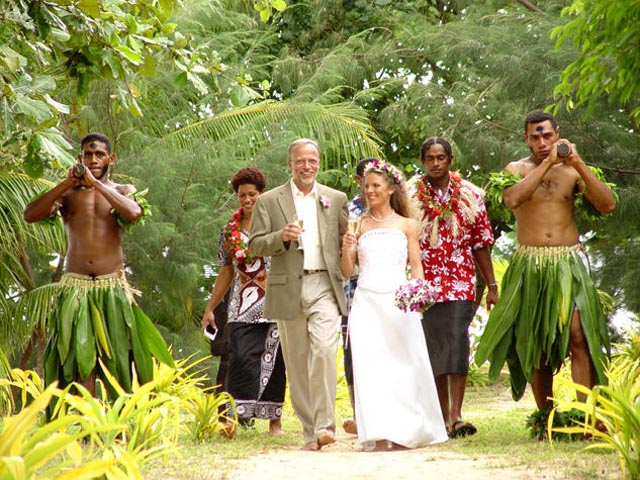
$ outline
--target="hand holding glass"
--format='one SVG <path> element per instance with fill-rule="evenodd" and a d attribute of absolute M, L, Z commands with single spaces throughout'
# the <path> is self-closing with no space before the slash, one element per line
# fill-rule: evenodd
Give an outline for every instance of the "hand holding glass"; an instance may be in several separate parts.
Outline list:
<path fill-rule="evenodd" d="M 297 250 L 302 250 L 303 249 L 302 242 L 302 233 L 304 232 L 303 225 L 303 219 L 300 218 L 296 215 L 294 215 L 292 222 L 294 224 L 298 227 L 299 231 L 298 244 Z"/>
<path fill-rule="evenodd" d="M 357 234 L 359 223 L 360 220 L 358 216 L 354 215 L 349 215 L 348 222 L 348 232 L 355 235 Z M 349 247 L 350 251 L 355 249 L 355 243 L 354 245 Z"/>

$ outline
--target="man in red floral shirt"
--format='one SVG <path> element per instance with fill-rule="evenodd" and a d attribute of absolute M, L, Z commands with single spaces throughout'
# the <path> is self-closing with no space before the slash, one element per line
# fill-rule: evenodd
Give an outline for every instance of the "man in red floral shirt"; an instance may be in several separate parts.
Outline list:
<path fill-rule="evenodd" d="M 474 314 L 474 302 L 476 294 L 476 262 L 488 287 L 486 302 L 488 310 L 498 301 L 498 293 L 489 250 L 494 240 L 482 195 L 482 190 L 461 178 L 459 173 L 449 171 L 454 159 L 451 144 L 441 137 L 433 137 L 424 141 L 421 147 L 420 159 L 427 173 L 416 181 L 414 197 L 421 218 L 420 245 L 422 262 L 426 281 L 440 294 L 437 303 L 423 314 L 423 326 L 444 420 L 451 438 L 475 434 L 477 430 L 471 423 L 463 421 L 461 412 L 468 371 L 470 346 L 468 330 Z"/>

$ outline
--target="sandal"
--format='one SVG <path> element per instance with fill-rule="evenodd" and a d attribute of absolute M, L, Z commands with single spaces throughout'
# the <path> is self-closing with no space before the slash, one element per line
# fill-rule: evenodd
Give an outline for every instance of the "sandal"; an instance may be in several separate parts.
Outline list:
<path fill-rule="evenodd" d="M 468 422 L 464 422 L 460 420 L 456 420 L 451 426 L 448 433 L 449 438 L 453 438 L 469 436 L 473 435 L 477 432 L 477 428 L 472 424 Z"/>

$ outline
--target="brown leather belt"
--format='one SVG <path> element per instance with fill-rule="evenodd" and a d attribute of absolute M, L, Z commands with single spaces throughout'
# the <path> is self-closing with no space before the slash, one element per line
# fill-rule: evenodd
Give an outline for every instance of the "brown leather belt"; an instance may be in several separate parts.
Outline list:
<path fill-rule="evenodd" d="M 317 273 L 325 272 L 328 270 L 314 269 L 304 269 L 303 272 L 304 275 L 316 274 Z"/>

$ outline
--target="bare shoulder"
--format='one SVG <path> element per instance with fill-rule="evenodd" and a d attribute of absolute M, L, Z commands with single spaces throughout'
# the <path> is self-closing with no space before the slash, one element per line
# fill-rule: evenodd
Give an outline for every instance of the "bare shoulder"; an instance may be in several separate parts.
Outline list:
<path fill-rule="evenodd" d="M 419 228 L 419 223 L 416 219 L 400 216 L 401 228 L 407 236 L 413 235 L 417 235 Z"/>
<path fill-rule="evenodd" d="M 506 170 L 513 174 L 520 174 L 521 176 L 525 176 L 529 173 L 535 168 L 536 164 L 532 161 L 530 157 L 526 157 L 521 159 L 511 162 L 506 166 Z"/>
<path fill-rule="evenodd" d="M 130 195 L 136 192 L 137 190 L 134 185 L 130 184 L 121 184 L 113 183 L 113 182 L 108 185 L 113 188 L 119 193 L 126 196 L 126 195 Z"/>

